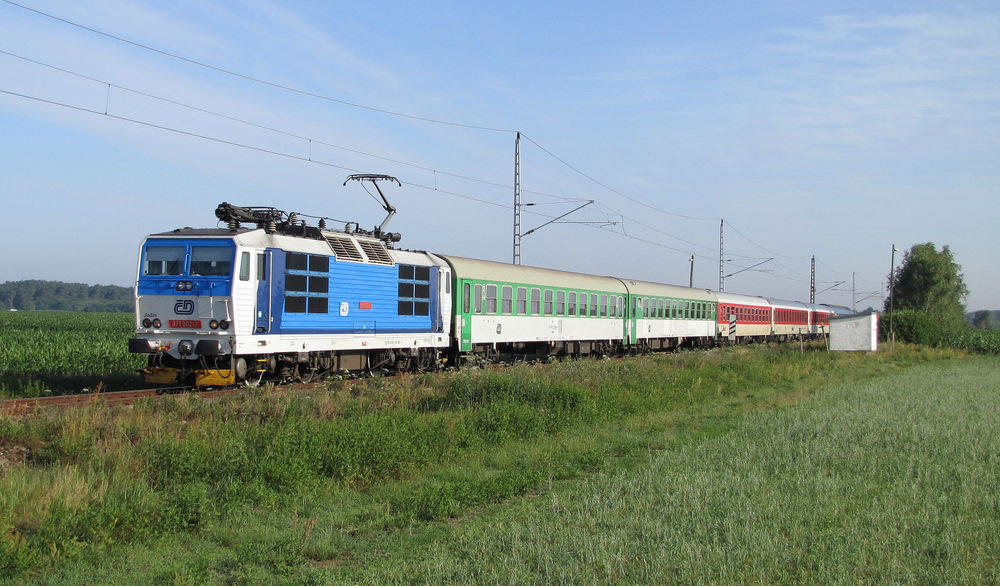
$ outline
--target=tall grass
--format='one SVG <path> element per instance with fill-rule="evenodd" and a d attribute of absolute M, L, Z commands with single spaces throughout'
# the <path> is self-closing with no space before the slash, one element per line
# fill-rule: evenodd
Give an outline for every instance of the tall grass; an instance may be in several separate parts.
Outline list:
<path fill-rule="evenodd" d="M 106 314 L 48 311 L 23 311 L 19 312 L 0 312 L 0 348 L 4 358 L 0 362 L 0 396 L 38 396 L 47 393 L 60 394 L 94 387 L 99 382 L 103 382 L 105 388 L 119 390 L 124 387 L 137 384 L 139 380 L 134 371 L 144 366 L 144 356 L 128 354 L 127 340 L 133 335 L 134 317 L 130 314 Z"/>
<path fill-rule="evenodd" d="M 528 500 L 468 522 L 420 550 L 361 568 L 348 576 L 365 583 L 403 583 L 406 575 L 427 583 L 755 583 L 759 584 L 842 583 L 996 583 L 1000 577 L 1000 423 L 1000 401 L 995 388 L 1000 366 L 994 362 L 928 364 L 892 378 L 849 384 L 822 390 L 814 400 L 794 410 L 765 410 L 749 415 L 726 436 L 651 455 L 645 465 L 625 472 L 599 473 L 580 483 L 567 484 L 540 499 Z"/>
<path fill-rule="evenodd" d="M 475 508 L 530 493 L 680 441 L 721 435 L 745 412 L 795 403 L 829 382 L 864 377 L 950 354 L 941 351 L 900 347 L 896 352 L 866 356 L 799 351 L 791 348 L 740 348 L 625 360 L 592 360 L 519 367 L 505 371 L 469 370 L 440 377 L 421 376 L 371 380 L 366 384 L 331 383 L 326 389 L 300 393 L 274 393 L 265 387 L 226 399 L 206 400 L 193 395 L 163 398 L 126 408 L 104 409 L 99 404 L 76 410 L 41 413 L 28 419 L 0 421 L 0 447 L 19 446 L 30 450 L 27 458 L 0 471 L 0 571 L 11 576 L 42 567 L 62 567 L 69 558 L 100 556 L 102 551 L 205 538 L 227 551 L 195 577 L 207 579 L 216 572 L 239 582 L 248 576 L 230 571 L 233 554 L 254 568 L 303 567 L 308 559 L 334 560 L 360 536 L 387 535 L 428 522 L 459 518 Z M 270 516 L 272 531 L 254 533 L 262 518 Z M 302 519 L 319 519 L 306 536 Z M 78 573 L 67 581 L 86 581 Z"/>

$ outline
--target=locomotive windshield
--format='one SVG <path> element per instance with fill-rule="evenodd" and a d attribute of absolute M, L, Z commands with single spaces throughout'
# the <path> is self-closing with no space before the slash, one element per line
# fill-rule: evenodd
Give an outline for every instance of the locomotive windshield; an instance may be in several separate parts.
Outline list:
<path fill-rule="evenodd" d="M 192 250 L 190 268 L 190 275 L 195 276 L 229 276 L 231 272 L 232 258 L 232 249 L 228 247 L 209 246 L 193 246 Z"/>
<path fill-rule="evenodd" d="M 148 244 L 145 250 L 142 274 L 146 276 L 191 276 L 230 277 L 233 263 L 233 248 L 229 245 L 221 246 L 215 245 L 211 246 L 199 245 L 187 246 Z M 189 253 L 190 259 L 185 259 Z"/>
<path fill-rule="evenodd" d="M 155 276 L 160 275 L 181 275 L 183 271 L 185 247 L 181 246 L 149 246 L 146 251 L 146 256 L 143 274 Z"/>

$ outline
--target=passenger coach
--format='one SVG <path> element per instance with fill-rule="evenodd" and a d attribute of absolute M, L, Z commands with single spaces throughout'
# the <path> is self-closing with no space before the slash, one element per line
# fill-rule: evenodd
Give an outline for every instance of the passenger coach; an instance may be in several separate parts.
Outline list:
<path fill-rule="evenodd" d="M 578 354 L 604 353 L 621 344 L 625 327 L 625 300 L 627 291 L 619 279 L 444 255 L 440 255 L 453 270 L 457 298 L 454 319 L 455 335 L 459 351 L 475 353 L 487 357 L 497 354 L 519 355 Z"/>

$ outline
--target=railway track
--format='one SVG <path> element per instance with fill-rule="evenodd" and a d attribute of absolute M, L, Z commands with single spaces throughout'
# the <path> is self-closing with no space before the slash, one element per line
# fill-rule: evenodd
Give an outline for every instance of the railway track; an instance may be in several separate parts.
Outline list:
<path fill-rule="evenodd" d="M 195 387 L 176 387 L 108 392 L 101 392 L 99 384 L 93 393 L 75 394 L 43 397 L 0 400 L 0 417 L 14 417 L 30 415 L 43 408 L 67 408 L 80 407 L 88 405 L 115 406 L 129 405 L 143 398 L 158 397 L 162 395 L 195 394 L 202 399 L 228 395 L 247 391 L 241 387 L 232 387 L 207 390 L 199 390 Z M 314 388 L 322 383 L 317 382 L 275 385 L 271 388 L 275 391 L 282 391 L 294 388 L 305 390 Z"/>
<path fill-rule="evenodd" d="M 159 396 L 165 392 L 175 393 L 192 391 L 194 387 L 182 387 L 167 389 L 147 389 L 109 392 L 101 392 L 99 386 L 91 393 L 29 398 L 11 399 L 0 401 L 0 417 L 13 417 L 29 415 L 43 408 L 64 408 L 79 407 L 91 404 L 98 404 L 104 406 L 118 406 L 131 404 L 142 398 Z M 214 396 L 230 392 L 230 390 L 205 391 L 199 392 L 199 396 Z"/>

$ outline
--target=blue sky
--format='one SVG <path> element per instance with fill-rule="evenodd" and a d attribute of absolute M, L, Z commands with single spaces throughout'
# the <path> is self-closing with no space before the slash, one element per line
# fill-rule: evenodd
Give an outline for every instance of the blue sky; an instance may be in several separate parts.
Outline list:
<path fill-rule="evenodd" d="M 726 291 L 808 300 L 810 257 L 816 255 L 818 301 L 850 306 L 853 274 L 859 307 L 880 306 L 893 243 L 903 251 L 920 242 L 949 245 L 965 275 L 969 309 L 1000 309 L 999 265 L 992 253 L 1000 202 L 1000 6 L 993 2 L 716 2 L 707 7 L 690 3 L 618 2 L 394 3 L 386 2 L 6 2 L 0 1 L 0 188 L 4 201 L 0 281 L 32 278 L 132 285 L 138 245 L 146 234 L 184 226 L 211 227 L 218 202 L 266 206 L 376 226 L 385 214 L 357 183 L 342 185 L 349 172 L 397 175 L 404 185 L 384 188 L 399 212 L 387 228 L 404 234 L 399 246 L 504 261 L 511 260 L 514 131 L 522 131 L 521 174 L 525 232 L 592 199 L 595 203 L 522 239 L 523 264 L 686 284 L 693 254 L 696 287 L 718 288 L 720 220 L 724 220 Z"/>

